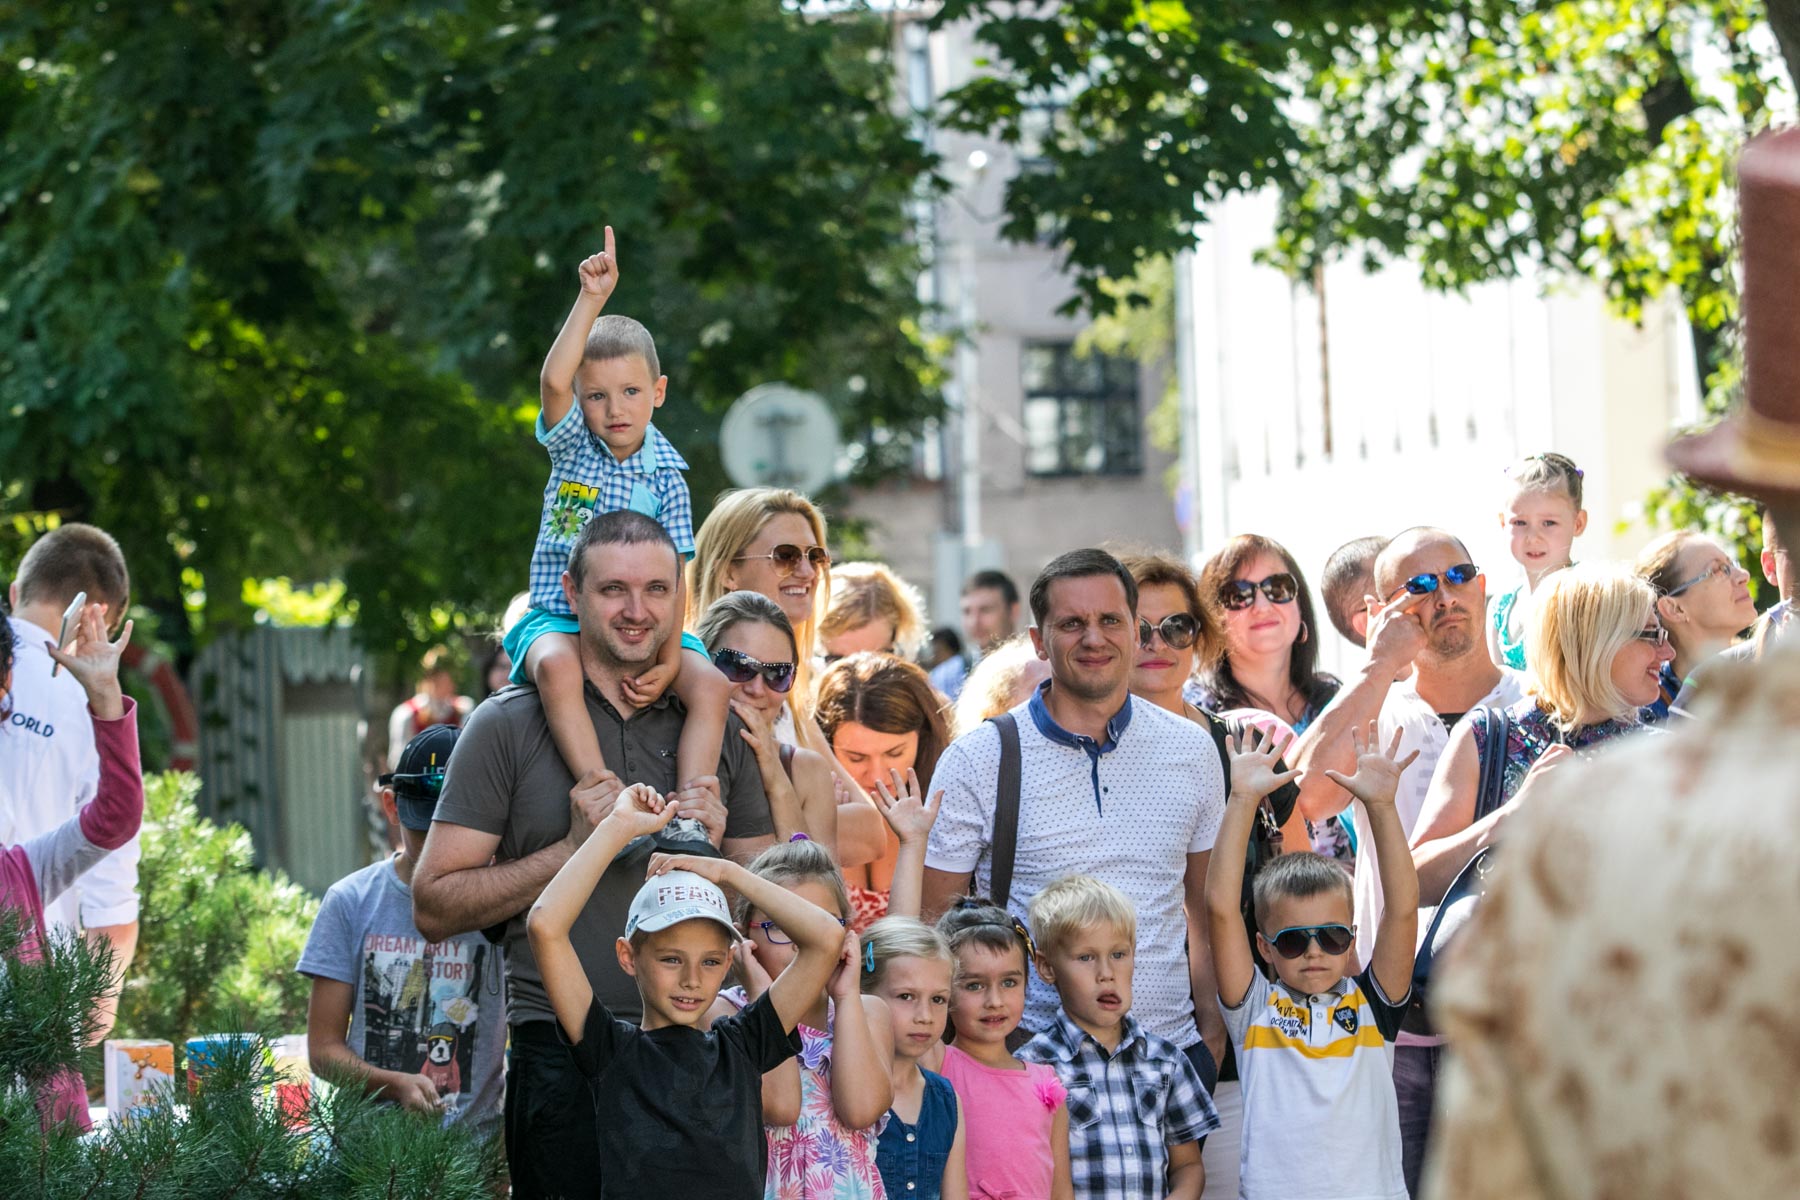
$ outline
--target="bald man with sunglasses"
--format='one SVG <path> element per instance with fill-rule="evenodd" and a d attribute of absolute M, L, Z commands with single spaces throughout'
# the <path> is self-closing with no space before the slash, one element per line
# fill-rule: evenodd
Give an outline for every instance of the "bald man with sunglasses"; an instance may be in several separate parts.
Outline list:
<path fill-rule="evenodd" d="M 1505 707 L 1523 698 L 1523 676 L 1493 664 L 1484 639 L 1485 581 L 1461 540 L 1441 529 L 1420 527 L 1398 534 L 1374 561 L 1374 579 L 1378 594 L 1367 598 L 1369 659 L 1299 739 L 1288 757 L 1301 771 L 1299 808 L 1315 824 L 1354 805 L 1358 829 L 1368 827 L 1360 802 L 1324 775 L 1328 769 L 1346 774 L 1355 768 L 1355 745 L 1351 733 L 1377 721 L 1382 745 L 1400 733 L 1399 758 L 1417 750 L 1417 759 L 1402 772 L 1395 804 L 1404 830 L 1410 840 L 1435 769 L 1458 719 L 1477 707 Z M 1404 1032 L 1397 1041 L 1394 1065 L 1407 1184 L 1417 1196 L 1441 1041 Z M 1358 961 L 1367 964 L 1384 907 L 1376 847 L 1364 838 L 1358 852 L 1353 885 Z"/>

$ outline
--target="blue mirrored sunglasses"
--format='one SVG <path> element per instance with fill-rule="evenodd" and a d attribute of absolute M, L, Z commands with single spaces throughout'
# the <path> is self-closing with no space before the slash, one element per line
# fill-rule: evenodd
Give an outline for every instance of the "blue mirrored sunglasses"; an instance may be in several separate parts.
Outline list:
<path fill-rule="evenodd" d="M 1415 596 L 1423 596 L 1437 591 L 1441 581 L 1455 585 L 1467 584 L 1479 575 L 1479 569 L 1473 563 L 1461 563 L 1450 567 L 1440 574 L 1424 573 L 1409 578 L 1386 598 L 1391 601 L 1403 591 Z"/>

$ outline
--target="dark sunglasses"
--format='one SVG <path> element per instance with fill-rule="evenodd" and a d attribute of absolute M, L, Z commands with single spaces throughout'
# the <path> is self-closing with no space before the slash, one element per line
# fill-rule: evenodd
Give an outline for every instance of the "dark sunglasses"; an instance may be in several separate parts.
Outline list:
<path fill-rule="evenodd" d="M 397 791 L 402 787 L 416 789 L 434 800 L 440 796 L 445 775 L 445 768 L 439 767 L 430 771 L 421 773 L 391 773 L 378 776 L 377 783 L 380 788 L 395 787 Z"/>
<path fill-rule="evenodd" d="M 1171 650 L 1185 650 L 1194 643 L 1199 633 L 1199 624 L 1190 613 L 1174 613 L 1165 617 L 1160 623 L 1153 625 L 1146 619 L 1140 618 L 1138 623 L 1139 645 L 1146 650 L 1151 646 L 1152 636 L 1157 634 Z"/>
<path fill-rule="evenodd" d="M 1324 953 L 1334 955 L 1345 953 L 1355 941 L 1352 928 L 1339 924 L 1310 927 L 1288 927 L 1264 939 L 1285 959 L 1296 959 L 1305 954 L 1311 942 L 1316 941 Z"/>
<path fill-rule="evenodd" d="M 1479 570 L 1473 563 L 1462 563 L 1450 567 L 1440 574 L 1426 573 L 1413 576 L 1405 581 L 1387 597 L 1390 602 L 1403 591 L 1415 596 L 1422 596 L 1438 591 L 1440 579 L 1450 584 L 1459 585 L 1468 583 L 1479 575 Z"/>
<path fill-rule="evenodd" d="M 1258 590 L 1273 604 L 1291 603 L 1297 597 L 1298 583 L 1291 573 L 1282 572 L 1271 575 L 1260 581 L 1233 580 L 1221 586 L 1219 598 L 1221 604 L 1228 610 L 1240 610 L 1252 607 Z"/>
<path fill-rule="evenodd" d="M 713 663 L 732 684 L 746 684 L 760 673 L 766 684 L 772 691 L 783 693 L 788 692 L 794 681 L 795 663 L 763 663 L 734 649 L 719 649 L 713 656 Z"/>
<path fill-rule="evenodd" d="M 735 562 L 765 559 L 772 561 L 779 577 L 786 578 L 795 572 L 803 559 L 809 562 L 816 571 L 822 571 L 829 566 L 832 560 L 830 554 L 825 548 L 816 545 L 803 549 L 795 545 L 783 543 L 774 547 L 770 553 L 761 555 L 742 555 L 731 560 Z"/>

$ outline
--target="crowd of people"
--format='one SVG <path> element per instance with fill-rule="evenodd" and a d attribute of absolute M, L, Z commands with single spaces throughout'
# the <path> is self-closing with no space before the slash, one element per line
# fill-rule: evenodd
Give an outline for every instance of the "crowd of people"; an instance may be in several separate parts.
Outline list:
<path fill-rule="evenodd" d="M 1220 1078 L 1239 1081 L 1239 1193 L 1246 1197 L 1418 1197 L 1445 1042 L 1424 1002 L 1437 949 L 1463 927 L 1510 819 L 1561 765 L 1681 720 L 1719 658 L 1762 654 L 1787 627 L 1795 576 L 1773 513 L 1762 566 L 1783 602 L 1759 623 L 1743 569 L 1710 537 L 1682 530 L 1651 544 L 1634 566 L 1574 560 L 1586 519 L 1580 467 L 1549 451 L 1514 463 L 1498 506 L 1518 586 L 1495 590 L 1458 532 L 1422 526 L 1349 542 L 1323 565 L 1317 597 L 1300 562 L 1268 535 L 1237 535 L 1199 566 L 1148 548 L 1073 548 L 1038 570 L 1025 592 L 998 569 L 966 580 L 959 630 L 929 626 L 918 590 L 882 563 L 834 563 L 825 516 L 805 495 L 767 487 L 727 492 L 695 529 L 680 456 L 650 421 L 668 395 L 648 330 L 604 309 L 620 274 L 611 229 L 544 364 L 538 436 L 552 463 L 525 596 L 503 637 L 510 682 L 469 711 L 437 664 L 395 717 L 380 812 L 398 831 L 394 853 L 330 888 L 297 969 L 312 980 L 308 1033 L 314 1071 L 407 1107 L 503 1134 L 514 1196 L 927 1197 L 1200 1197 Z M 0 761 L 0 903 L 120 941 L 129 913 L 105 873 L 127 877 L 140 805 L 132 707 L 116 685 L 128 589 L 119 548 L 99 531 L 71 524 L 43 537 L 20 565 L 0 661 L 8 705 Z M 1367 660 L 1342 680 L 1320 669 L 1320 608 Z M 56 898 L 85 870 L 79 911 Z"/>

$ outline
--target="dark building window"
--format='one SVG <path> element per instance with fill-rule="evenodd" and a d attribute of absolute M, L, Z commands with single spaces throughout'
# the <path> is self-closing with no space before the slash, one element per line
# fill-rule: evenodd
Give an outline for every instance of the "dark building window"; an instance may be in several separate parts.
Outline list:
<path fill-rule="evenodd" d="M 1142 426 L 1137 363 L 1097 353 L 1077 357 L 1071 343 L 1037 343 L 1024 346 L 1022 364 L 1027 470 L 1034 475 L 1132 475 L 1142 471 Z"/>

